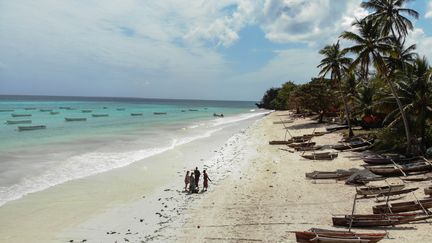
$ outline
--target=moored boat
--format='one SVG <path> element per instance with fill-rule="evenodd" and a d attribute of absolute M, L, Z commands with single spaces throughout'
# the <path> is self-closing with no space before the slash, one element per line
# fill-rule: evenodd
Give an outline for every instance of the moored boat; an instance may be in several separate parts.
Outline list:
<path fill-rule="evenodd" d="M 65 121 L 69 122 L 78 121 L 85 121 L 88 119 L 86 118 L 65 118 Z"/>
<path fill-rule="evenodd" d="M 46 126 L 44 125 L 37 125 L 33 126 L 18 126 L 18 131 L 28 131 L 33 130 L 46 129 Z"/>
<path fill-rule="evenodd" d="M 399 164 L 403 164 L 412 162 L 419 159 L 419 157 L 406 158 L 405 156 L 395 154 L 393 155 L 382 155 L 376 154 L 378 155 L 370 155 L 363 157 L 363 161 L 368 164 L 371 165 L 383 165 L 396 163 Z"/>
<path fill-rule="evenodd" d="M 38 111 L 43 112 L 50 112 L 53 110 L 51 109 L 41 109 Z"/>
<path fill-rule="evenodd" d="M 426 172 L 432 171 L 432 164 L 429 162 L 424 161 L 422 162 L 418 162 L 405 164 L 397 165 L 371 166 L 363 166 L 375 174 L 385 176 L 398 176 L 406 174 L 413 172 L 421 172 L 428 173 Z"/>
<path fill-rule="evenodd" d="M 337 215 L 332 217 L 332 221 L 334 226 L 342 226 L 349 227 L 351 224 L 351 227 L 370 227 L 391 226 L 403 224 L 407 224 L 412 222 L 421 221 L 431 218 L 432 216 L 426 215 L 428 216 L 420 215 L 414 213 L 410 214 L 404 213 L 406 214 L 375 214 L 355 215 L 357 214 L 351 215 Z"/>
<path fill-rule="evenodd" d="M 303 147 L 310 147 L 315 145 L 317 143 L 313 142 L 302 142 L 298 143 L 292 143 L 287 146 L 294 148 Z"/>
<path fill-rule="evenodd" d="M 154 115 L 165 115 L 168 113 L 164 112 L 153 112 Z"/>
<path fill-rule="evenodd" d="M 336 126 L 328 127 L 327 126 L 326 131 L 331 132 L 332 132 L 345 129 L 349 128 L 349 126 L 347 125 L 339 125 L 341 126 Z"/>
<path fill-rule="evenodd" d="M 36 108 L 34 107 L 26 107 L 28 108 L 24 108 L 24 110 L 36 110 Z"/>
<path fill-rule="evenodd" d="M 110 115 L 108 114 L 92 114 L 92 117 L 107 117 Z"/>
<path fill-rule="evenodd" d="M 51 111 L 50 114 L 52 115 L 56 115 L 60 113 L 56 111 L 55 111 Z"/>
<path fill-rule="evenodd" d="M 89 109 L 84 109 L 86 110 L 81 110 L 82 113 L 90 113 L 93 111 Z"/>
<path fill-rule="evenodd" d="M 285 145 L 293 143 L 291 142 L 293 141 L 285 140 L 273 140 L 268 142 L 270 143 L 268 144 L 273 145 Z"/>
<path fill-rule="evenodd" d="M 198 109 L 189 109 L 189 111 L 198 111 Z"/>
<path fill-rule="evenodd" d="M 373 143 L 373 140 L 368 140 L 366 141 L 355 141 L 339 144 L 332 146 L 333 149 L 341 151 L 353 149 L 362 147 L 369 146 Z"/>
<path fill-rule="evenodd" d="M 356 188 L 356 191 L 358 195 L 368 196 L 371 195 L 375 195 L 392 191 L 397 191 L 401 190 L 406 187 L 405 186 L 404 184 L 396 184 L 398 185 L 379 186 L 374 186 L 360 187 Z"/>
<path fill-rule="evenodd" d="M 315 171 L 307 173 L 305 173 L 306 178 L 313 179 L 336 179 L 341 180 L 346 178 L 353 174 L 355 172 L 349 171 L 344 171 L 340 170 L 342 171 Z"/>
<path fill-rule="evenodd" d="M 316 153 L 300 155 L 304 158 L 312 160 L 332 160 L 338 157 L 338 153 L 330 152 L 324 152 L 320 153 Z"/>
<path fill-rule="evenodd" d="M 315 241 L 311 241 L 316 237 L 323 237 L 330 238 L 331 241 L 323 241 L 325 242 L 357 242 L 355 241 L 349 241 L 358 239 L 363 240 L 366 242 L 375 243 L 381 240 L 389 234 L 385 233 L 386 232 L 380 233 L 358 233 L 351 231 L 334 230 L 320 229 L 313 228 L 306 231 L 294 231 L 291 233 L 295 233 L 296 237 L 296 241 L 302 243 L 313 242 Z"/>
<path fill-rule="evenodd" d="M 5 123 L 9 125 L 18 124 L 29 124 L 33 122 L 30 120 L 7 120 Z"/>
<path fill-rule="evenodd" d="M 115 110 L 120 111 L 124 111 L 126 109 L 124 108 L 118 108 Z"/>
<path fill-rule="evenodd" d="M 408 212 L 421 210 L 425 210 L 429 208 L 432 208 L 432 199 L 424 199 L 422 200 L 418 200 L 403 202 L 395 203 L 391 203 L 373 206 L 373 213 L 376 214 L 395 213 Z"/>
<path fill-rule="evenodd" d="M 141 116 L 144 114 L 142 113 L 132 113 L 129 115 L 134 116 Z"/>
<path fill-rule="evenodd" d="M 0 112 L 13 112 L 16 110 L 10 109 L 0 109 Z"/>
<path fill-rule="evenodd" d="M 11 114 L 12 117 L 28 117 L 32 116 L 32 114 Z"/>

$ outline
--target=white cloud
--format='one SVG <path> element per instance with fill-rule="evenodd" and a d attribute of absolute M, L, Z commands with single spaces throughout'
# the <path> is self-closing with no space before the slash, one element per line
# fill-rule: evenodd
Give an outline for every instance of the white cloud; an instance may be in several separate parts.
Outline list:
<path fill-rule="evenodd" d="M 430 62 L 431 60 L 432 62 L 432 38 L 431 36 L 427 36 L 423 29 L 419 28 L 415 28 L 408 36 L 407 41 L 410 44 L 416 44 L 417 49 L 416 50 L 417 53 L 421 56 L 426 56 Z"/>
<path fill-rule="evenodd" d="M 432 18 L 432 1 L 429 1 L 429 2 L 426 14 L 425 15 L 426 18 Z"/>
<path fill-rule="evenodd" d="M 294 42 L 302 42 L 312 45 L 325 42 L 332 41 L 340 34 L 340 31 L 350 25 L 354 19 L 363 16 L 363 11 L 359 6 L 360 0 L 317 0 L 313 1 L 303 0 L 287 0 L 283 1 L 275 0 L 266 0 L 264 7 L 264 11 L 262 23 L 262 27 L 265 32 L 268 39 L 275 42 L 285 43 Z"/>

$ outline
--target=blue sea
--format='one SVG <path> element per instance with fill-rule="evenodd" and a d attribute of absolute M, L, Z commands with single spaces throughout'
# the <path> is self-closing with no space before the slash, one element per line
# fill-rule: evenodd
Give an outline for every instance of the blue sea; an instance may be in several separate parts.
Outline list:
<path fill-rule="evenodd" d="M 263 116 L 266 112 L 255 109 L 254 102 L 228 101 L 182 100 L 118 98 L 58 97 L 36 96 L 0 96 L 0 166 L 0 206 L 7 202 L 21 197 L 28 193 L 35 192 L 72 180 L 119 168 L 201 138 L 208 137 L 214 133 L 239 122 Z M 34 126 L 45 125 L 45 129 L 29 131 L 19 131 L 18 126 Z M 7 121 L 31 120 L 31 124 L 7 124 Z M 86 121 L 66 121 L 65 118 L 86 118 Z M 27 117 L 13 117 L 12 114 L 21 114 L 32 115 Z M 225 115 L 223 117 L 214 117 L 213 113 Z M 131 116 L 134 112 L 142 115 Z M 154 112 L 163 114 L 155 115 Z"/>

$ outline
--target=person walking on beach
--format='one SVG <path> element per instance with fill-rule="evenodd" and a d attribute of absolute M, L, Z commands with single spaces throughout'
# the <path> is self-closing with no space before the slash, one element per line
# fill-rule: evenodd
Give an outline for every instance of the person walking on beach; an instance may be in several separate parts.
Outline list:
<path fill-rule="evenodd" d="M 188 186 L 190 182 L 190 177 L 189 173 L 191 172 L 187 171 L 184 179 L 185 187 L 185 191 L 188 191 Z"/>
<path fill-rule="evenodd" d="M 198 189 L 199 191 L 199 182 L 200 174 L 201 174 L 199 170 L 198 171 L 198 167 L 197 166 L 194 172 L 195 178 L 195 185 Z"/>
<path fill-rule="evenodd" d="M 203 190 L 207 191 L 208 187 L 208 181 L 212 181 L 211 180 L 208 175 L 206 171 L 207 170 L 203 170 Z"/>
<path fill-rule="evenodd" d="M 194 174 L 193 171 L 190 175 L 189 182 L 190 183 L 189 186 L 189 193 L 194 193 L 196 189 L 195 180 Z"/>

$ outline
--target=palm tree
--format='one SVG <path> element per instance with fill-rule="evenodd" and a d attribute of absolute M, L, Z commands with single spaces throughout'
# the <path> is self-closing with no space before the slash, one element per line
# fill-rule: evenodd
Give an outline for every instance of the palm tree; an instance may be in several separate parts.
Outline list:
<path fill-rule="evenodd" d="M 368 0 L 370 1 L 360 3 L 362 7 L 373 12 L 373 13 L 366 17 L 366 19 L 372 20 L 380 25 L 381 29 L 383 35 L 388 36 L 391 32 L 394 37 L 399 39 L 403 37 L 403 40 L 408 33 L 408 31 L 413 29 L 413 25 L 411 21 L 401 14 L 406 14 L 417 19 L 419 18 L 419 13 L 412 9 L 404 8 L 405 4 L 413 0 Z"/>
<path fill-rule="evenodd" d="M 319 53 L 324 56 L 317 68 L 321 68 L 320 74 L 323 79 L 329 72 L 334 84 L 338 86 L 340 94 L 342 97 L 343 102 L 347 121 L 349 128 L 349 137 L 352 137 L 354 135 L 352 130 L 351 123 L 350 114 L 347 102 L 346 97 L 342 91 L 342 87 L 341 82 L 343 74 L 348 70 L 350 65 L 351 65 L 352 59 L 346 56 L 348 50 L 341 50 L 340 46 L 339 41 L 337 43 L 332 45 L 328 45 L 321 49 Z"/>

